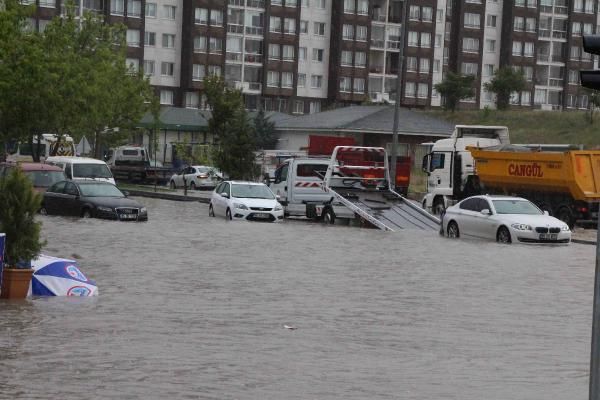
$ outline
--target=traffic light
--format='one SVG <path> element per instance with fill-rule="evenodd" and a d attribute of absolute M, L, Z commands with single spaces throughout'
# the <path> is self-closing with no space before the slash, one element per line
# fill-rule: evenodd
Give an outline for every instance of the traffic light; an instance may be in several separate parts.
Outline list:
<path fill-rule="evenodd" d="M 600 90 L 600 70 L 580 70 L 580 80 L 583 87 L 596 90 Z M 583 35 L 583 47 L 584 51 L 591 54 L 600 55 L 600 35 Z"/>

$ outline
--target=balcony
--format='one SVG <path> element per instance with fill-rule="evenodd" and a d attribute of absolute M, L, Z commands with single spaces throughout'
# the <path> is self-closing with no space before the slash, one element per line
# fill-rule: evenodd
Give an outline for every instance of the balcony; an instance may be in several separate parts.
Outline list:
<path fill-rule="evenodd" d="M 246 26 L 246 34 L 253 35 L 262 36 L 263 34 L 263 27 L 250 26 Z"/>
<path fill-rule="evenodd" d="M 387 48 L 389 49 L 393 49 L 398 50 L 400 47 L 400 41 L 396 41 L 388 40 L 387 43 Z"/>
<path fill-rule="evenodd" d="M 376 74 L 383 74 L 384 68 L 381 64 L 381 66 L 374 65 L 370 65 L 369 69 L 369 73 Z"/>
<path fill-rule="evenodd" d="M 379 14 L 375 15 L 375 13 L 372 17 L 372 21 L 377 22 L 385 22 L 387 18 L 387 15 L 383 14 Z"/>
<path fill-rule="evenodd" d="M 383 49 L 385 48 L 385 41 L 383 40 L 378 40 L 372 39 L 371 42 L 371 46 L 372 48 Z"/>
<path fill-rule="evenodd" d="M 552 31 L 552 36 L 553 38 L 562 39 L 566 39 L 567 35 L 567 32 L 565 31 Z"/>
<path fill-rule="evenodd" d="M 227 24 L 227 31 L 228 33 L 243 34 L 244 30 L 244 26 L 243 25 L 231 24 Z"/>
<path fill-rule="evenodd" d="M 542 29 L 540 28 L 538 32 L 539 37 L 542 38 L 550 38 L 551 36 L 551 31 L 548 29 Z"/>
<path fill-rule="evenodd" d="M 227 52 L 226 55 L 226 61 L 237 62 L 241 63 L 242 61 L 242 54 L 240 53 Z"/>
<path fill-rule="evenodd" d="M 537 60 L 541 62 L 549 62 L 550 60 L 550 55 L 548 54 L 538 54 L 537 56 Z"/>
<path fill-rule="evenodd" d="M 554 6 L 554 14 L 564 15 L 568 15 L 568 7 L 566 6 Z"/>
<path fill-rule="evenodd" d="M 263 60 L 263 56 L 260 54 L 246 54 L 244 58 L 245 62 L 250 63 L 255 63 L 262 64 Z"/>
<path fill-rule="evenodd" d="M 549 86 L 560 87 L 564 86 L 563 85 L 563 79 L 559 78 L 549 78 Z"/>
<path fill-rule="evenodd" d="M 246 5 L 247 7 L 264 9 L 265 7 L 265 1 L 263 0 L 246 0 Z"/>
<path fill-rule="evenodd" d="M 228 4 L 231 5 L 242 7 L 245 5 L 245 0 L 228 0 Z"/>

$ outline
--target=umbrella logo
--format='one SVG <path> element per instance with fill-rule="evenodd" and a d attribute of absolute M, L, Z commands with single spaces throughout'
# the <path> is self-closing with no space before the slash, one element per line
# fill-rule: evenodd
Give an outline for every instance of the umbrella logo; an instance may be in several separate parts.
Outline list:
<path fill-rule="evenodd" d="M 67 296 L 82 297 L 90 296 L 91 292 L 91 290 L 86 287 L 82 286 L 76 286 L 69 288 L 67 292 Z"/>
<path fill-rule="evenodd" d="M 67 265 L 65 269 L 68 274 L 73 278 L 82 281 L 87 282 L 88 280 L 82 272 L 74 265 Z"/>

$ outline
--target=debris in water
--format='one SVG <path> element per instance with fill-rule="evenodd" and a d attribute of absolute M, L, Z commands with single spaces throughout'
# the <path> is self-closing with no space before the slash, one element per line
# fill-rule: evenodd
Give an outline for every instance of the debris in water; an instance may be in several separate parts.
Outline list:
<path fill-rule="evenodd" d="M 283 327 L 286 329 L 292 330 L 296 330 L 298 328 L 292 325 L 284 325 Z"/>

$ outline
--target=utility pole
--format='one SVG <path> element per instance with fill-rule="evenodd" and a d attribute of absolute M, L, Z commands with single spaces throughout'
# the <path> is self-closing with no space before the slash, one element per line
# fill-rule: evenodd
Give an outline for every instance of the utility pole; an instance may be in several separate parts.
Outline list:
<path fill-rule="evenodd" d="M 401 33 L 399 46 L 398 63 L 398 75 L 396 85 L 396 96 L 394 112 L 392 149 L 391 160 L 390 183 L 391 189 L 395 190 L 396 182 L 397 152 L 398 154 L 398 131 L 400 104 L 402 95 L 401 90 L 401 81 L 403 73 L 404 52 L 406 32 L 406 25 L 408 20 L 407 15 L 407 6 L 408 0 L 403 0 L 401 20 Z"/>

